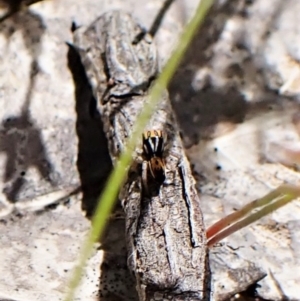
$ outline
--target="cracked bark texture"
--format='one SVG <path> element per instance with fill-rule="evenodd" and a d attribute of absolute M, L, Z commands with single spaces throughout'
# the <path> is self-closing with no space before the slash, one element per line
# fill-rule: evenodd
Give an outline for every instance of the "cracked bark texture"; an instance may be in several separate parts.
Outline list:
<path fill-rule="evenodd" d="M 199 199 L 189 165 L 184 152 L 176 120 L 169 101 L 167 92 L 164 93 L 148 125 L 148 129 L 161 129 L 166 133 L 167 141 L 166 165 L 167 169 L 165 182 L 159 186 L 149 179 L 150 191 L 146 193 L 141 184 L 141 168 L 136 164 L 129 170 L 127 180 L 120 194 L 120 199 L 125 212 L 126 226 L 126 236 L 129 268 L 134 273 L 140 300 L 210 300 L 210 274 L 205 233 Z M 130 135 L 136 119 L 147 100 L 147 95 L 153 79 L 158 73 L 156 48 L 150 36 L 146 36 L 136 44 L 133 44 L 135 37 L 142 33 L 142 28 L 134 21 L 130 15 L 121 11 L 115 11 L 104 14 L 87 28 L 81 28 L 75 32 L 74 44 L 79 51 L 83 63 L 97 100 L 107 139 L 112 161 L 116 160 L 124 148 L 124 144 Z"/>
<path fill-rule="evenodd" d="M 39 2 L 5 20 L 0 27 L 0 214 L 0 240 L 1 244 L 0 265 L 0 299 L 5 300 L 61 300 L 79 251 L 81 243 L 90 226 L 85 214 L 92 212 L 111 165 L 102 123 L 95 110 L 95 101 L 82 67 L 66 43 L 72 41 L 71 24 L 88 25 L 103 13 L 112 9 L 126 9 L 148 30 L 165 0 L 112 0 L 108 1 L 90 0 L 59 0 Z M 299 111 L 300 72 L 299 61 L 299 18 L 299 0 L 273 1 L 271 5 L 263 0 L 231 0 L 218 2 L 199 31 L 169 87 L 170 97 L 182 134 L 182 138 L 197 181 L 197 189 L 201 194 L 201 206 L 206 226 L 284 183 L 299 185 L 300 178 L 296 163 L 288 154 L 296 154 L 300 148 L 295 113 Z M 210 252 L 214 297 L 221 300 L 245 289 L 250 282 L 254 283 L 267 271 L 267 276 L 259 282 L 258 295 L 267 300 L 299 300 L 299 234 L 299 201 L 295 201 L 258 222 L 231 236 Z M 91 259 L 77 296 L 77 300 L 137 300 L 133 282 L 127 270 L 124 237 L 125 221 L 116 214 L 110 221 L 105 240 Z M 155 37 L 156 44 L 162 61 L 166 61 L 182 28 L 194 11 L 199 0 L 176 0 L 170 7 Z M 82 188 L 81 195 L 68 197 L 77 186 Z M 0 4 L 9 4 L 19 1 L 2 0 Z"/>

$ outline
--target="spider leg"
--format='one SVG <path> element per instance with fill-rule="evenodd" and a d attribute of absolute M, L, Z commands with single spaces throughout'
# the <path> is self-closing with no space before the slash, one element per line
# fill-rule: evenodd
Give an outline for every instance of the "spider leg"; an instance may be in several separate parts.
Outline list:
<path fill-rule="evenodd" d="M 142 184 L 143 190 L 144 188 L 147 195 L 149 191 L 148 186 L 148 181 L 147 177 L 148 171 L 148 164 L 149 164 L 148 162 L 144 160 L 142 164 Z"/>

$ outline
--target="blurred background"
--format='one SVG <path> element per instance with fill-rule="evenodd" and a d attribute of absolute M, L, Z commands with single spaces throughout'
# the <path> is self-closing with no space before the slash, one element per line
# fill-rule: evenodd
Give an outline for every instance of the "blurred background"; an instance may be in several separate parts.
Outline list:
<path fill-rule="evenodd" d="M 159 0 L 136 1 L 130 0 L 86 0 L 2 1 L 0 3 L 0 233 L 0 299 L 29 300 L 61 300 L 83 238 L 90 226 L 89 217 L 93 211 L 96 199 L 112 166 L 108 155 L 104 133 L 94 99 L 78 55 L 67 43 L 72 44 L 72 28 L 88 25 L 104 12 L 111 9 L 123 9 L 130 12 L 146 29 L 150 28 L 166 1 Z M 219 0 L 214 6 L 194 39 L 169 87 L 170 98 L 181 128 L 181 135 L 192 165 L 201 199 L 206 226 L 284 183 L 299 185 L 300 135 L 299 101 L 300 97 L 300 22 L 300 0 L 292 0 L 267 2 L 262 0 Z M 238 282 L 228 271 L 241 269 L 243 262 L 268 274 L 256 289 L 259 296 L 267 300 L 299 300 L 300 237 L 298 233 L 300 210 L 299 201 L 295 201 L 251 226 L 224 240 L 224 248 L 232 251 L 227 258 L 220 247 L 211 250 L 212 256 L 222 257 L 221 265 L 225 266 L 223 277 L 225 283 Z M 101 250 L 95 251 L 78 294 L 78 300 L 113 300 L 136 300 L 132 279 L 127 278 L 126 258 L 124 241 L 116 233 L 125 226 L 118 218 L 109 230 Z M 168 1 L 168 8 L 154 37 L 157 45 L 162 65 L 170 56 L 182 29 L 192 15 L 199 1 L 195 0 Z M 215 286 L 216 295 L 227 288 Z M 114 244 L 118 245 L 118 251 L 113 255 Z M 117 281 L 119 273 L 123 280 Z M 103 281 L 103 274 L 109 275 Z"/>

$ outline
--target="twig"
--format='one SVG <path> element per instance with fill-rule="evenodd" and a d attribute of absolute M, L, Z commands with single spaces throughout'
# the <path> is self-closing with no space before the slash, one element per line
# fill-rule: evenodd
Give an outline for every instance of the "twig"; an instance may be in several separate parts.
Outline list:
<path fill-rule="evenodd" d="M 136 160 L 128 172 L 128 177 L 119 196 L 126 215 L 126 233 L 128 253 L 128 264 L 135 276 L 140 300 L 161 300 L 168 297 L 174 300 L 210 300 L 210 276 L 205 233 L 199 201 L 188 162 L 184 153 L 176 121 L 166 92 L 165 92 L 147 128 L 163 130 L 167 134 L 166 181 L 161 186 L 149 177 L 149 194 L 143 189 L 140 166 Z M 75 34 L 75 44 L 79 51 L 98 104 L 107 138 L 112 159 L 115 163 L 124 147 L 125 140 L 132 134 L 132 127 L 137 117 L 147 102 L 147 93 L 153 79 L 158 73 L 156 49 L 150 37 L 146 36 L 137 45 L 132 42 L 142 29 L 128 14 L 114 11 L 104 14 L 86 29 L 79 29 Z"/>

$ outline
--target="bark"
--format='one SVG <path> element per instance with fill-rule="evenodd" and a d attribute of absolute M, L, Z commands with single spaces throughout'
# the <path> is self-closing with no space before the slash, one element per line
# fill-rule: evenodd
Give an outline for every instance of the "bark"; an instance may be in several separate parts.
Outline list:
<path fill-rule="evenodd" d="M 163 130 L 166 135 L 166 149 L 165 153 L 166 169 L 166 179 L 161 185 L 155 182 L 147 172 L 147 190 L 143 184 L 141 167 L 138 158 L 142 148 L 137 149 L 134 164 L 130 167 L 127 179 L 120 193 L 120 200 L 126 215 L 126 235 L 129 267 L 135 276 L 140 300 L 209 300 L 211 295 L 210 282 L 210 273 L 205 233 L 199 197 L 194 186 L 195 182 L 191 174 L 190 166 L 183 149 L 178 126 L 166 91 L 162 96 L 157 108 L 148 125 L 147 130 L 154 129 Z M 130 135 L 134 124 L 148 98 L 148 92 L 153 80 L 159 72 L 158 67 L 156 49 L 151 37 L 143 34 L 143 29 L 126 13 L 115 11 L 104 14 L 87 28 L 80 28 L 75 33 L 75 46 L 78 50 L 97 101 L 107 138 L 111 158 L 115 163 L 124 147 L 126 140 Z M 139 42 L 135 43 L 138 36 L 143 36 Z"/>

